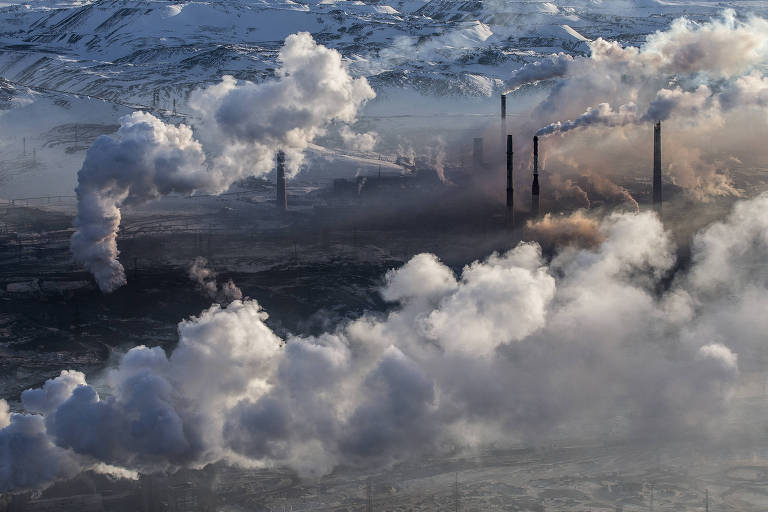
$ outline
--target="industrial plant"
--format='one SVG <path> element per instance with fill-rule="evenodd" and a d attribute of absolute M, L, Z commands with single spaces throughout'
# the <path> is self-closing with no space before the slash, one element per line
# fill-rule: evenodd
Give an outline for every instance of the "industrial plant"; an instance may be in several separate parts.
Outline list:
<path fill-rule="evenodd" d="M 760 2 L 627 1 L 623 2 L 384 0 L 209 0 L 205 2 L 9 0 L 0 3 L 0 512 L 68 511 L 213 512 L 397 511 L 634 512 L 763 512 L 768 509 L 768 322 L 761 309 L 768 301 L 768 100 L 768 8 Z"/>

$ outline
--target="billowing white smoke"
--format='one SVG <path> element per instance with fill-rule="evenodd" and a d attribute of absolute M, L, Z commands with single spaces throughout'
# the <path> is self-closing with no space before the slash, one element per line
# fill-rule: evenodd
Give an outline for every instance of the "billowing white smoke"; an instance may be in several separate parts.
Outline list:
<path fill-rule="evenodd" d="M 598 39 L 589 43 L 591 56 L 568 59 L 559 54 L 539 63 L 526 65 L 515 73 L 509 81 L 510 88 L 550 78 L 559 79 L 533 113 L 532 120 L 540 124 L 530 131 L 544 136 L 589 127 L 601 129 L 630 126 L 662 120 L 674 122 L 688 133 L 700 132 L 707 144 L 698 149 L 705 151 L 729 151 L 733 148 L 712 145 L 706 131 L 730 122 L 737 133 L 746 123 L 742 121 L 748 109 L 765 108 L 768 89 L 763 66 L 768 57 L 768 21 L 754 17 L 737 21 L 734 11 L 726 11 L 722 18 L 699 24 L 683 18 L 674 21 L 668 30 L 651 35 L 641 47 L 622 47 L 619 43 Z M 696 184 L 696 195 L 706 190 L 713 194 L 730 193 L 734 188 L 727 182 L 722 182 L 722 174 L 702 169 L 695 180 L 685 179 L 675 170 L 696 167 L 685 160 L 691 156 L 689 151 L 675 149 L 664 154 L 671 171 L 681 185 Z M 585 160 L 573 147 L 562 147 L 566 160 Z M 617 133 L 615 141 L 634 134 Z M 689 143 L 673 146 L 691 149 Z"/>
<path fill-rule="evenodd" d="M 101 136 L 93 143 L 79 172 L 77 189 L 78 211 L 75 223 L 76 231 L 72 237 L 71 246 L 75 260 L 84 265 L 92 272 L 102 291 L 111 292 L 126 283 L 123 266 L 119 263 L 116 239 L 121 217 L 120 208 L 123 204 L 140 203 L 172 193 L 189 194 L 198 190 L 219 191 L 227 185 L 222 172 L 206 169 L 203 148 L 194 138 L 191 128 L 183 124 L 178 126 L 168 125 L 150 114 L 137 112 L 123 118 L 116 138 Z"/>
<path fill-rule="evenodd" d="M 530 85 L 545 80 L 564 77 L 575 59 L 571 56 L 562 52 L 560 53 L 551 55 L 548 59 L 527 64 L 515 71 L 511 77 L 505 83 L 505 95 L 515 91 L 524 85 Z"/>
<path fill-rule="evenodd" d="M 280 149 L 286 152 L 288 169 L 296 173 L 303 158 L 303 150 L 333 123 L 353 123 L 360 107 L 375 95 L 365 79 L 350 77 L 338 52 L 317 44 L 307 32 L 289 36 L 280 52 L 277 79 L 258 84 L 226 76 L 220 83 L 192 94 L 190 104 L 198 117 L 195 126 L 200 143 L 190 127 L 169 125 L 149 114 L 140 112 L 124 117 L 116 138 L 101 135 L 88 151 L 78 177 L 78 212 L 71 246 L 75 260 L 85 265 L 94 275 L 102 291 L 111 292 L 126 283 L 124 270 L 118 259 L 116 239 L 122 205 L 142 203 L 168 194 L 219 193 L 244 176 L 264 174 L 272 170 L 275 152 Z M 370 149 L 377 139 L 373 132 L 357 136 L 348 126 L 343 132 L 347 140 L 361 149 Z"/>
<path fill-rule="evenodd" d="M 367 315 L 319 336 L 279 338 L 266 324 L 267 315 L 255 301 L 234 301 L 226 308 L 216 305 L 179 325 L 179 344 L 169 357 L 161 348 L 134 347 L 106 377 L 107 395 L 101 396 L 79 372 L 68 372 L 21 396 L 26 413 L 11 414 L 0 434 L 0 491 L 37 487 L 81 469 L 106 467 L 145 471 L 181 466 L 197 466 L 220 460 L 251 466 L 287 465 L 304 475 L 324 474 L 339 464 L 385 464 L 458 447 L 604 435 L 662 438 L 718 431 L 737 376 L 737 353 L 748 355 L 759 349 L 768 318 L 756 312 L 768 302 L 768 274 L 752 272 L 768 258 L 768 195 L 738 204 L 731 216 L 695 236 L 691 270 L 660 287 L 675 263 L 674 246 L 653 213 L 614 213 L 595 226 L 595 247 L 566 247 L 547 265 L 536 244 L 526 244 L 469 265 L 458 276 L 431 254 L 421 254 L 387 275 L 381 295 L 394 306 L 386 316 Z"/>
<path fill-rule="evenodd" d="M 189 277 L 212 299 L 222 304 L 227 304 L 235 300 L 241 300 L 243 297 L 243 293 L 231 279 L 228 280 L 221 285 L 218 285 L 216 272 L 209 268 L 207 260 L 202 257 L 197 257 L 190 266 L 188 273 Z"/>
<path fill-rule="evenodd" d="M 230 76 L 225 76 L 221 83 L 193 93 L 190 98 L 190 106 L 201 119 L 198 127 L 199 135 L 205 146 L 220 149 L 214 158 L 214 167 L 227 169 L 229 173 L 237 176 L 266 173 L 272 170 L 275 150 L 279 147 L 285 151 L 288 171 L 296 173 L 303 158 L 303 150 L 317 137 L 324 134 L 331 122 L 350 123 L 355 121 L 359 108 L 376 95 L 365 78 L 354 78 L 349 75 L 339 52 L 317 44 L 309 33 L 298 33 L 287 38 L 278 58 L 281 66 L 277 71 L 277 80 L 261 83 L 239 82 Z M 347 140 L 353 136 L 353 132 L 347 131 Z"/>
<path fill-rule="evenodd" d="M 346 147 L 353 150 L 363 152 L 368 152 L 372 151 L 378 142 L 378 135 L 376 132 L 356 133 L 346 125 L 341 128 L 339 132 Z"/>
<path fill-rule="evenodd" d="M 615 112 L 608 103 L 601 103 L 595 108 L 589 107 L 586 112 L 578 117 L 574 120 L 569 120 L 564 122 L 558 121 L 540 129 L 536 133 L 537 136 L 543 136 L 550 135 L 554 133 L 564 133 L 577 128 L 593 125 L 612 126 L 622 126 L 636 121 L 637 117 L 637 109 L 635 104 L 631 103 L 626 105 L 623 105 Z"/>

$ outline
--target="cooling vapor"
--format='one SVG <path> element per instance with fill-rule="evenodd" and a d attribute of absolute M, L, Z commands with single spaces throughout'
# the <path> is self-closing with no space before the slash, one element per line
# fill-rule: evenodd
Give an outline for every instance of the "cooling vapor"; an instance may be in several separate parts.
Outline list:
<path fill-rule="evenodd" d="M 467 265 L 458 275 L 430 254 L 420 254 L 386 275 L 381 294 L 392 306 L 387 314 L 367 314 L 318 336 L 278 336 L 267 326 L 267 315 L 254 300 L 235 300 L 227 307 L 216 305 L 179 324 L 179 343 L 172 353 L 142 346 L 131 349 L 102 379 L 99 393 L 79 371 L 68 371 L 21 395 L 24 412 L 9 413 L 0 401 L 0 492 L 37 488 L 87 469 L 130 474 L 204 465 L 218 460 L 250 467 L 286 466 L 307 477 L 326 474 L 338 465 L 384 465 L 461 448 L 592 438 L 667 440 L 698 435 L 705 442 L 739 437 L 727 409 L 739 373 L 739 356 L 751 359 L 760 349 L 768 318 L 756 311 L 768 302 L 768 276 L 751 270 L 768 257 L 768 195 L 737 203 L 731 215 L 694 236 L 690 269 L 676 272 L 676 249 L 654 213 L 614 213 L 601 220 L 576 217 L 571 222 L 592 233 L 589 246 L 570 245 L 545 262 L 537 244 L 523 243 L 507 252 Z M 545 228 L 556 237 L 563 233 L 549 218 Z"/>
<path fill-rule="evenodd" d="M 570 143 L 565 138 L 548 145 L 548 159 L 566 168 L 587 169 L 591 174 L 616 172 L 615 168 L 589 154 L 623 154 L 626 160 L 645 161 L 648 157 L 636 148 L 646 146 L 626 141 L 647 140 L 651 124 L 660 120 L 670 127 L 666 136 L 675 138 L 664 156 L 672 178 L 695 197 L 703 199 L 713 195 L 738 195 L 729 178 L 727 161 L 757 162 L 765 159 L 763 135 L 768 129 L 768 78 L 765 74 L 765 65 L 768 60 L 768 21 L 757 17 L 738 19 L 733 11 L 727 10 L 721 18 L 701 23 L 682 18 L 674 21 L 669 29 L 650 35 L 640 47 L 626 46 L 599 38 L 588 43 L 591 55 L 572 57 L 561 54 L 521 67 L 507 80 L 506 88 L 512 90 L 545 80 L 552 84 L 546 96 L 533 110 L 530 124 L 525 130 L 539 136 L 551 136 L 577 130 L 599 134 L 598 152 L 593 145 L 587 152 L 583 141 Z M 712 161 L 726 162 L 720 169 L 712 165 Z M 732 135 L 713 136 L 714 131 Z"/>
<path fill-rule="evenodd" d="M 371 148 L 377 137 L 374 133 L 356 134 L 347 125 L 354 122 L 361 106 L 375 95 L 365 78 L 354 78 L 348 73 L 339 53 L 316 43 L 307 32 L 287 37 L 278 58 L 281 65 L 274 80 L 261 83 L 239 81 L 226 75 L 220 83 L 191 94 L 190 105 L 196 115 L 195 128 L 185 125 L 170 125 L 147 113 L 137 112 L 123 118 L 117 137 L 101 136 L 92 145 L 79 172 L 77 189 L 78 209 L 71 246 L 74 259 L 92 271 L 101 290 L 110 293 L 126 283 L 125 272 L 119 261 L 116 240 L 123 205 L 139 204 L 168 194 L 221 193 L 237 180 L 249 175 L 262 175 L 272 170 L 275 151 L 285 151 L 288 170 L 294 174 L 299 170 L 305 148 L 333 125 L 338 125 L 345 141 L 353 147 Z"/>

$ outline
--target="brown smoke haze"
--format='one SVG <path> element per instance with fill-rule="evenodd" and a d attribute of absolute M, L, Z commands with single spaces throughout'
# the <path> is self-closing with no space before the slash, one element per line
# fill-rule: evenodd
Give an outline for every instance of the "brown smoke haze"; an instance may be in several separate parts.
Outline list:
<path fill-rule="evenodd" d="M 600 220 L 590 216 L 583 210 L 578 210 L 568 215 L 553 215 L 548 213 L 540 219 L 527 221 L 525 227 L 525 238 L 535 240 L 545 247 L 556 247 L 573 246 L 583 248 L 595 247 L 604 241 L 605 235 L 600 230 Z"/>

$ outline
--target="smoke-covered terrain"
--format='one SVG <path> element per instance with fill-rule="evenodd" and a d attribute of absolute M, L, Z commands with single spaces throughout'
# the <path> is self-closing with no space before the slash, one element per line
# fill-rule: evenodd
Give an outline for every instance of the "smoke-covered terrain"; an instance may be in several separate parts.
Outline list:
<path fill-rule="evenodd" d="M 765 178 L 768 132 L 768 14 L 761 2 L 557 1 L 445 0 L 162 2 L 11 0 L 0 9 L 0 510 L 266 510 L 284 509 L 512 510 L 766 510 L 768 427 L 764 307 L 768 304 L 768 189 Z"/>

